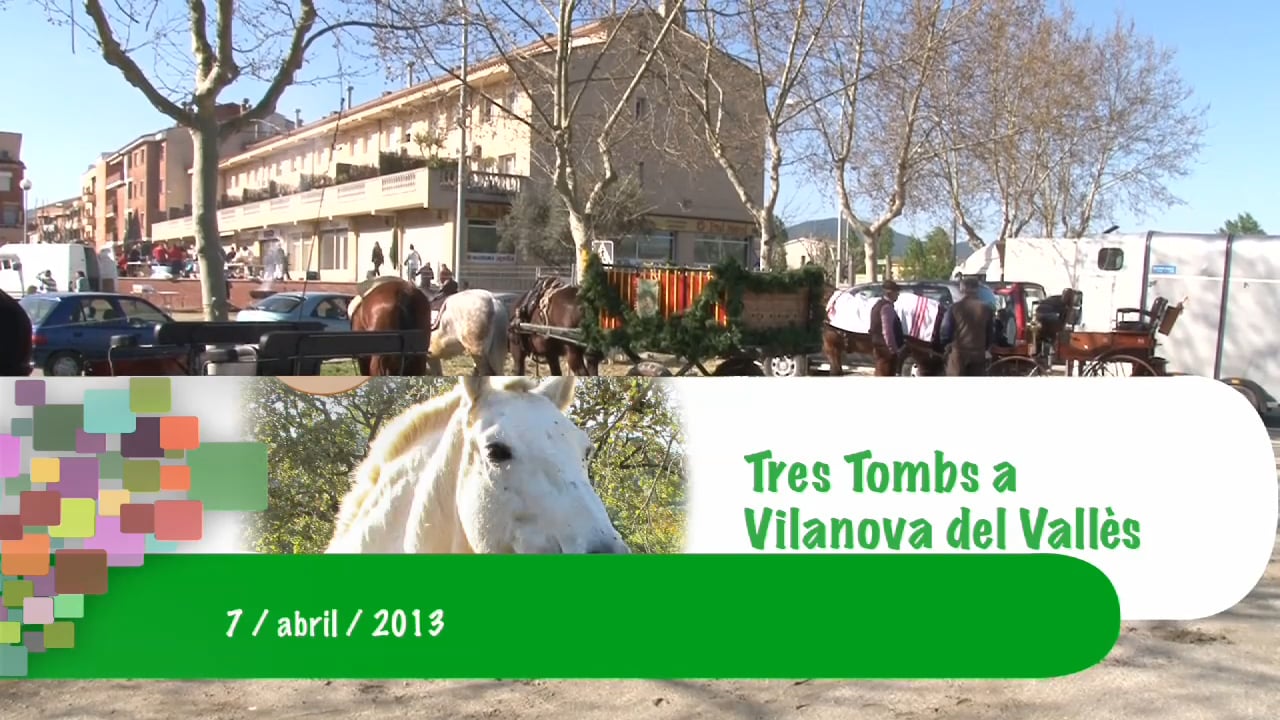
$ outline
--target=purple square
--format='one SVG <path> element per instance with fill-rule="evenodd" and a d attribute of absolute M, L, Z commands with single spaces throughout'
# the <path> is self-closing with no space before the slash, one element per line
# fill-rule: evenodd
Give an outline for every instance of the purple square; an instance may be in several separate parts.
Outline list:
<path fill-rule="evenodd" d="M 20 406 L 41 406 L 45 404 L 45 386 L 43 380 L 33 379 L 23 379 L 15 382 L 15 405 Z"/>
<path fill-rule="evenodd" d="M 15 478 L 21 474 L 22 467 L 21 446 L 21 438 L 12 435 L 0 434 L 0 479 Z"/>
<path fill-rule="evenodd" d="M 120 453 L 123 458 L 163 458 L 165 453 L 160 446 L 160 417 L 137 417 L 135 432 L 120 435 Z"/>
<path fill-rule="evenodd" d="M 41 631 L 23 632 L 23 644 L 29 653 L 43 653 L 46 651 L 45 644 L 45 640 Z"/>
<path fill-rule="evenodd" d="M 0 605 L 0 622 L 7 621 L 8 617 L 8 609 Z"/>
<path fill-rule="evenodd" d="M 76 429 L 76 452 L 83 454 L 98 454 L 106 452 L 107 440 L 106 435 L 86 433 L 81 429 Z"/>
<path fill-rule="evenodd" d="M 26 579 L 33 583 L 33 596 L 40 597 L 52 597 L 56 595 L 55 586 L 55 580 L 56 566 L 51 566 L 47 575 L 41 576 L 29 576 Z"/>
<path fill-rule="evenodd" d="M 97 457 L 62 457 L 60 461 L 60 480 L 57 489 L 62 498 L 80 498 L 97 499 L 99 490 L 99 462 Z"/>
<path fill-rule="evenodd" d="M 112 567 L 142 567 L 146 544 L 147 534 L 125 534 L 121 530 L 119 517 L 99 516 L 97 520 L 95 537 L 83 540 L 83 550 L 105 550 L 107 554 L 107 566 Z"/>

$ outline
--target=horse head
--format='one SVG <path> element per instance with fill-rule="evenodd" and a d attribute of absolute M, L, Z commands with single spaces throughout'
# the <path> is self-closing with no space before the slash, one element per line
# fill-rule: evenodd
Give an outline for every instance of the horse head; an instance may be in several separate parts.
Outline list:
<path fill-rule="evenodd" d="M 511 384 L 509 380 L 467 377 L 460 379 L 460 401 L 456 416 L 461 423 L 461 448 L 455 498 L 460 528 L 473 552 L 535 554 L 558 553 L 629 553 L 589 478 L 588 466 L 593 448 L 589 437 L 566 414 L 574 399 L 575 384 L 573 377 L 557 377 L 535 386 Z"/>

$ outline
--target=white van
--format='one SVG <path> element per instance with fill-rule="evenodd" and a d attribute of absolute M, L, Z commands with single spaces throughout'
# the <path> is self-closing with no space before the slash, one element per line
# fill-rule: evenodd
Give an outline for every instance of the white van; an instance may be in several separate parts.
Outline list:
<path fill-rule="evenodd" d="M 102 286 L 102 271 L 98 256 L 92 247 L 79 243 L 10 243 L 0 247 L 0 288 L 15 298 L 23 296 L 33 287 L 39 287 L 38 275 L 46 270 L 51 271 L 59 292 L 73 290 L 78 272 L 84 272 L 89 281 L 90 289 L 96 291 L 105 290 Z"/>

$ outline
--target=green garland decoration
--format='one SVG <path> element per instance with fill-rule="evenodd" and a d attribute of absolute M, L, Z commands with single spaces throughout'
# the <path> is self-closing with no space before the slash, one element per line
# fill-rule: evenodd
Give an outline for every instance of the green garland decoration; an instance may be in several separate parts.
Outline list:
<path fill-rule="evenodd" d="M 634 308 L 626 306 L 617 290 L 608 283 L 605 269 L 598 256 L 592 253 L 579 286 L 579 298 L 585 310 L 581 330 L 585 346 L 597 350 L 617 347 L 671 354 L 688 360 L 699 360 L 733 355 L 745 348 L 756 348 L 768 355 L 779 356 L 809 353 L 821 347 L 821 323 L 825 316 L 825 277 L 821 267 L 810 265 L 800 269 L 775 272 L 749 271 L 733 258 L 712 268 L 712 278 L 685 313 L 668 318 L 639 316 Z M 742 327 L 743 297 L 745 293 L 790 293 L 808 288 L 809 311 L 804 323 L 766 330 L 750 330 Z M 623 321 L 618 329 L 606 330 L 600 327 L 599 317 L 601 309 Z M 728 322 L 726 326 L 717 325 L 714 316 L 714 305 L 724 297 Z"/>

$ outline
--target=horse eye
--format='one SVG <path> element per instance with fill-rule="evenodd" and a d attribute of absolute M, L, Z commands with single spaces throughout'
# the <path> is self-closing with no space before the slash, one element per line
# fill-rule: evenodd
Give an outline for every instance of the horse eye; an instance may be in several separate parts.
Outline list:
<path fill-rule="evenodd" d="M 513 457 L 511 449 L 508 445 L 498 442 L 488 444 L 486 450 L 488 459 L 492 462 L 499 463 L 510 461 Z"/>

